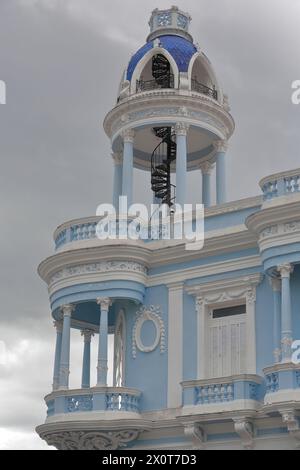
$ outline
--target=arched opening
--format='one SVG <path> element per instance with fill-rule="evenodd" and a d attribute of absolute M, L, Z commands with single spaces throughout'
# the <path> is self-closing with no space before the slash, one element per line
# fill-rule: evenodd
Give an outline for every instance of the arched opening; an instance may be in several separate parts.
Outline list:
<path fill-rule="evenodd" d="M 191 91 L 195 91 L 199 93 L 204 94 L 218 100 L 218 93 L 217 84 L 214 77 L 211 75 L 203 63 L 199 55 L 194 61 L 191 68 L 190 77 Z"/>
<path fill-rule="evenodd" d="M 175 83 L 174 76 L 171 65 L 167 58 L 161 53 L 158 53 L 150 58 L 144 67 L 136 84 L 136 93 L 155 89 L 163 89 L 174 88 Z"/>

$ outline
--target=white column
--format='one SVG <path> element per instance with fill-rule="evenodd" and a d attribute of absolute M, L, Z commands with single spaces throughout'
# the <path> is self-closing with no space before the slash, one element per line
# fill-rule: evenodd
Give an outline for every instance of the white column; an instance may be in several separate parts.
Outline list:
<path fill-rule="evenodd" d="M 133 130 L 130 129 L 123 132 L 122 135 L 124 144 L 123 157 L 123 163 L 122 186 L 122 195 L 127 197 L 128 206 L 132 205 L 133 199 L 133 158 L 134 138 L 135 134 Z"/>
<path fill-rule="evenodd" d="M 119 208 L 119 198 L 122 194 L 122 184 L 123 162 L 123 157 L 121 153 L 113 153 L 112 156 L 114 163 L 114 171 L 113 192 L 113 204 L 116 211 L 118 214 Z"/>
<path fill-rule="evenodd" d="M 97 302 L 100 307 L 100 313 L 99 336 L 98 356 L 97 375 L 97 386 L 107 386 L 108 357 L 108 311 L 112 301 L 108 298 L 98 298 Z"/>
<path fill-rule="evenodd" d="M 176 202 L 182 206 L 186 203 L 187 177 L 187 134 L 189 126 L 184 123 L 177 123 L 175 127 L 176 139 L 177 146 L 176 159 Z"/>
<path fill-rule="evenodd" d="M 54 325 L 56 329 L 56 337 L 55 358 L 54 364 L 53 381 L 53 389 L 54 391 L 58 389 L 59 387 L 60 364 L 61 359 L 62 339 L 63 324 L 62 321 L 56 321 L 55 320 Z"/>
<path fill-rule="evenodd" d="M 206 371 L 205 364 L 205 358 L 208 356 L 205 349 L 206 345 L 206 326 L 205 322 L 206 310 L 206 305 L 205 298 L 201 296 L 197 296 L 195 299 L 195 303 L 197 319 L 197 379 L 199 380 L 205 378 Z"/>
<path fill-rule="evenodd" d="M 84 330 L 80 333 L 84 338 L 83 360 L 82 369 L 82 378 L 81 387 L 84 388 L 90 388 L 90 368 L 91 346 L 91 339 L 94 335 L 93 331 L 89 330 Z"/>
<path fill-rule="evenodd" d="M 216 156 L 215 154 L 216 162 L 216 200 L 217 204 L 222 204 L 227 202 L 227 192 L 226 169 L 226 153 L 228 149 L 228 145 L 227 141 L 223 140 L 219 140 L 214 143 L 214 146 L 216 150 Z"/>
<path fill-rule="evenodd" d="M 211 174 L 214 167 L 212 163 L 207 161 L 207 162 L 202 163 L 200 167 L 202 174 L 202 204 L 206 207 L 210 207 L 211 205 Z"/>
<path fill-rule="evenodd" d="M 281 276 L 282 285 L 281 306 L 281 333 L 282 355 L 282 362 L 290 362 L 292 353 L 291 347 L 293 342 L 292 319 L 291 295 L 290 288 L 290 277 L 293 270 L 293 266 L 289 263 L 281 265 L 277 268 Z"/>
<path fill-rule="evenodd" d="M 246 348 L 247 370 L 247 374 L 256 374 L 257 369 L 256 366 L 256 312 L 256 285 L 252 285 L 247 292 L 246 297 L 246 310 L 247 314 L 246 335 Z"/>
<path fill-rule="evenodd" d="M 71 318 L 72 313 L 74 310 L 75 306 L 67 304 L 62 307 L 63 319 L 62 347 L 61 352 L 60 376 L 59 385 L 59 389 L 68 389 L 69 385 L 70 363 L 70 340 Z"/>
<path fill-rule="evenodd" d="M 273 293 L 273 354 L 275 363 L 279 363 L 281 355 L 281 280 L 278 278 L 271 278 L 270 283 L 272 287 Z"/>
<path fill-rule="evenodd" d="M 183 379 L 183 284 L 180 283 L 168 285 L 169 289 L 168 340 L 168 383 L 167 404 L 168 408 L 176 408 L 182 406 L 182 392 L 181 383 Z"/>

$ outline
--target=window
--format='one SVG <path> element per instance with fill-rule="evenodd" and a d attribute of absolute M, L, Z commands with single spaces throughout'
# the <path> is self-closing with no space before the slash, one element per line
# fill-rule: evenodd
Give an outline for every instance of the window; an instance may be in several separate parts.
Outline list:
<path fill-rule="evenodd" d="M 239 305 L 227 307 L 214 308 L 209 311 L 209 318 L 207 324 L 207 345 L 208 357 L 207 368 L 208 366 L 207 374 L 208 378 L 222 377 L 246 373 L 246 344 L 245 340 L 246 328 L 246 305 Z"/>

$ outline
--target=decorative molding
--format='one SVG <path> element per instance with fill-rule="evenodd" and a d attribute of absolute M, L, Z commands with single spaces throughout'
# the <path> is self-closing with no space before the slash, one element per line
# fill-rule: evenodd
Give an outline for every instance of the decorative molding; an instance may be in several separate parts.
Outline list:
<path fill-rule="evenodd" d="M 215 164 L 208 161 L 207 161 L 202 164 L 200 164 L 200 168 L 203 175 L 210 175 L 214 168 Z"/>
<path fill-rule="evenodd" d="M 75 310 L 75 306 L 70 304 L 66 304 L 61 307 L 61 311 L 63 315 L 63 317 L 70 317 L 72 316 L 72 312 Z"/>
<path fill-rule="evenodd" d="M 55 320 L 53 323 L 53 324 L 56 329 L 57 333 L 62 333 L 63 329 L 63 322 L 60 320 Z"/>
<path fill-rule="evenodd" d="M 127 430 L 102 432 L 96 431 L 65 431 L 43 434 L 41 436 L 50 446 L 54 446 L 59 450 L 115 450 L 127 447 L 128 444 L 138 438 L 141 430 L 135 429 L 129 429 Z"/>
<path fill-rule="evenodd" d="M 186 136 L 189 129 L 189 125 L 187 123 L 181 122 L 177 122 L 175 126 L 175 130 L 176 136 Z M 185 108 L 181 108 L 181 112 L 185 115 L 187 114 L 187 109 Z"/>
<path fill-rule="evenodd" d="M 133 129 L 126 129 L 122 131 L 122 136 L 124 143 L 133 143 L 134 141 L 135 133 Z"/>
<path fill-rule="evenodd" d="M 71 266 L 58 271 L 52 275 L 49 282 L 49 286 L 58 281 L 76 276 L 87 274 L 112 273 L 121 271 L 137 273 L 145 275 L 147 274 L 147 268 L 143 265 L 139 263 L 131 261 L 104 261 L 102 262 L 94 263 Z"/>
<path fill-rule="evenodd" d="M 272 288 L 273 292 L 281 292 L 281 279 L 276 277 L 269 277 L 269 282 Z"/>
<path fill-rule="evenodd" d="M 81 331 L 81 336 L 85 337 L 84 338 L 84 342 L 86 343 L 90 343 L 91 342 L 91 338 L 94 336 L 95 332 L 93 330 L 85 329 Z"/>
<path fill-rule="evenodd" d="M 280 274 L 282 279 L 287 278 L 289 279 L 291 274 L 293 273 L 294 267 L 289 263 L 284 263 L 286 264 L 279 265 L 277 268 L 277 270 Z"/>
<path fill-rule="evenodd" d="M 160 352 L 163 353 L 165 352 L 165 330 L 164 323 L 161 317 L 161 311 L 160 307 L 152 305 L 148 307 L 144 306 L 140 308 L 136 314 L 136 319 L 133 330 L 132 341 L 132 352 L 133 358 L 136 358 L 137 352 L 137 348 L 142 352 L 148 353 L 154 351 L 160 343 Z M 142 341 L 141 336 L 141 332 L 143 325 L 146 321 L 150 321 L 154 324 L 156 331 L 156 336 L 153 344 L 149 346 L 145 346 Z"/>
<path fill-rule="evenodd" d="M 237 418 L 239 419 L 234 419 L 234 427 L 235 431 L 239 436 L 242 442 L 242 444 L 244 448 L 249 450 L 253 449 L 254 443 L 254 429 L 253 422 L 247 418 Z"/>
<path fill-rule="evenodd" d="M 229 146 L 227 140 L 218 140 L 213 143 L 214 147 L 217 152 L 227 152 Z"/>
<path fill-rule="evenodd" d="M 184 433 L 187 438 L 192 442 L 193 449 L 198 450 L 196 449 L 201 449 L 201 450 L 205 448 L 206 436 L 206 435 L 202 427 L 197 423 L 190 423 L 185 425 L 184 426 Z"/>
<path fill-rule="evenodd" d="M 122 165 L 123 163 L 123 154 L 120 152 L 114 152 L 116 153 L 112 153 L 112 158 L 114 162 L 115 165 L 118 166 Z"/>
<path fill-rule="evenodd" d="M 110 298 L 106 297 L 100 297 L 96 299 L 97 303 L 100 307 L 101 311 L 108 311 L 110 306 L 112 305 L 112 300 Z"/>

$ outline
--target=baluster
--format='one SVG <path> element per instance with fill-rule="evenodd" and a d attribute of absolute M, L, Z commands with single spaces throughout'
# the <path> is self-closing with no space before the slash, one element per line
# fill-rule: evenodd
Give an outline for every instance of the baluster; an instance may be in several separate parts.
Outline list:
<path fill-rule="evenodd" d="M 294 190 L 295 192 L 299 192 L 300 188 L 299 181 L 300 183 L 300 177 L 298 174 L 296 177 L 295 175 L 294 182 Z"/>
<path fill-rule="evenodd" d="M 215 395 L 214 390 L 214 386 L 212 385 L 213 386 L 209 386 L 209 390 L 208 395 L 209 399 L 209 403 L 214 403 Z"/>
<path fill-rule="evenodd" d="M 221 401 L 220 391 L 221 391 L 220 385 L 215 385 L 214 390 L 215 398 L 215 402 L 217 403 Z"/>
<path fill-rule="evenodd" d="M 204 398 L 204 404 L 208 404 L 209 402 L 209 388 L 210 387 L 206 386 L 203 388 Z"/>
<path fill-rule="evenodd" d="M 293 183 L 292 185 L 293 179 L 290 177 L 286 178 L 285 179 L 285 185 L 286 191 L 284 192 L 288 193 L 291 193 L 293 189 Z"/>
<path fill-rule="evenodd" d="M 234 398 L 234 392 L 233 385 L 229 384 L 228 385 L 228 401 L 232 401 Z"/>

